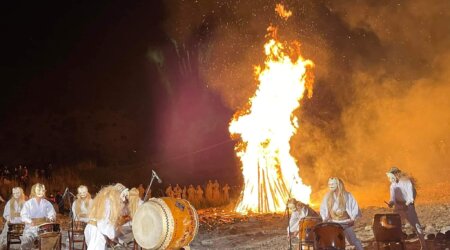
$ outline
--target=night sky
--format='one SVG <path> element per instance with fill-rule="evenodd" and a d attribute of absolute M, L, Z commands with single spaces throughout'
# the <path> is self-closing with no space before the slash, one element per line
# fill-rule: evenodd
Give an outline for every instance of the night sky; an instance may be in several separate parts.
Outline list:
<path fill-rule="evenodd" d="M 102 168 L 111 165 L 155 169 L 169 176 L 174 172 L 186 174 L 185 180 L 198 178 L 200 172 L 206 175 L 200 179 L 223 177 L 224 169 L 237 169 L 227 129 L 227 123 L 233 112 L 223 105 L 218 96 L 206 90 L 193 63 L 189 72 L 181 72 L 179 65 L 179 59 L 170 38 L 163 27 L 166 17 L 166 10 L 161 1 L 96 1 L 83 3 L 16 3 L 3 9 L 2 62 L 3 79 L 1 84 L 0 127 L 1 146 L 0 162 L 7 165 L 24 164 L 33 167 L 41 167 L 48 163 L 63 166 L 90 160 Z M 164 67 L 159 67 L 151 58 L 152 50 L 164 55 Z"/>
<path fill-rule="evenodd" d="M 287 21 L 280 20 L 274 10 L 277 1 L 195 1 L 168 0 L 164 1 L 101 1 L 53 3 L 45 2 L 16 2 L 2 6 L 2 56 L 0 102 L 0 163 L 12 165 L 21 163 L 37 167 L 51 163 L 60 166 L 92 162 L 97 166 L 96 171 L 112 168 L 133 169 L 133 173 L 143 173 L 137 178 L 146 179 L 150 169 L 155 169 L 167 182 L 198 183 L 213 178 L 240 184 L 239 160 L 235 156 L 227 126 L 234 113 L 245 105 L 256 89 L 252 67 L 261 64 L 267 26 L 271 24 L 278 26 L 280 39 L 288 41 L 299 40 L 304 58 L 314 60 L 314 93 L 311 99 L 302 100 L 302 107 L 294 113 L 300 120 L 300 129 L 291 141 L 291 153 L 298 162 L 301 177 L 314 188 L 324 186 L 329 176 L 335 175 L 356 186 L 386 181 L 384 172 L 394 165 L 414 174 L 425 183 L 439 180 L 429 169 L 449 171 L 450 157 L 450 67 L 450 2 L 443 0 L 392 1 L 352 0 L 321 1 L 313 0 L 299 1 L 289 0 L 281 1 L 295 14 Z"/>

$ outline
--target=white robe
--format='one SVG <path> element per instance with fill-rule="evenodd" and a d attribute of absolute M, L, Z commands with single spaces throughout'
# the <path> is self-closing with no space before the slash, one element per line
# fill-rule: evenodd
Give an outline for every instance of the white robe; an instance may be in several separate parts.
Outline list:
<path fill-rule="evenodd" d="M 11 218 L 11 214 L 10 207 L 11 200 L 9 200 L 6 204 L 4 210 L 3 216 L 7 222 L 14 223 L 21 223 L 22 221 L 20 216 Z M 12 212 L 19 213 L 20 215 L 21 209 L 21 208 L 16 200 L 14 202 L 14 211 Z"/>
<path fill-rule="evenodd" d="M 345 206 L 345 210 L 351 219 L 343 220 L 334 220 L 332 219 L 328 210 L 328 199 L 329 195 L 334 195 L 334 203 L 332 206 L 333 211 L 337 211 L 339 208 L 339 201 L 335 193 L 333 192 L 327 194 L 324 199 L 321 205 L 320 209 L 320 213 L 322 218 L 324 222 L 329 221 L 341 224 L 344 230 L 344 234 L 348 242 L 352 245 L 354 245 L 357 250 L 364 250 L 360 241 L 356 236 L 355 232 L 353 231 L 353 227 L 348 224 L 351 220 L 354 221 L 361 216 L 361 212 L 357 203 L 355 199 L 351 193 L 347 192 L 344 194 L 346 201 Z"/>
<path fill-rule="evenodd" d="M 291 233 L 294 232 L 298 232 L 299 230 L 299 224 L 300 220 L 308 216 L 313 216 L 313 215 L 309 213 L 308 207 L 304 206 L 299 210 L 293 211 L 290 217 L 289 226 L 287 229 L 289 233 L 289 227 Z"/>
<path fill-rule="evenodd" d="M 22 221 L 20 216 L 14 217 L 11 217 L 11 213 L 10 209 L 11 199 L 6 204 L 4 208 L 4 211 L 3 216 L 6 222 L 5 223 L 2 232 L 0 236 L 0 249 L 2 249 L 2 247 L 6 247 L 7 239 L 8 226 L 8 222 L 11 223 L 21 223 Z M 20 214 L 21 208 L 16 200 L 14 200 L 14 211 L 12 212 L 19 213 Z"/>
<path fill-rule="evenodd" d="M 105 214 L 101 220 L 96 221 L 97 226 L 90 224 L 87 225 L 84 232 L 85 236 L 85 240 L 87 245 L 87 250 L 101 250 L 106 249 L 106 240 L 105 236 L 111 239 L 115 239 L 115 231 L 114 226 L 109 221 L 109 217 L 111 213 L 110 203 L 109 200 L 106 200 L 105 205 Z"/>
<path fill-rule="evenodd" d="M 54 221 L 56 218 L 56 213 L 53 206 L 50 202 L 43 198 L 41 200 L 39 204 L 36 199 L 37 198 L 32 198 L 25 202 L 23 207 L 21 211 L 21 217 L 22 221 L 26 223 L 24 231 L 21 237 L 21 242 L 22 240 L 21 247 L 23 249 L 31 249 L 33 242 L 38 236 L 38 225 L 31 226 L 32 219 L 45 218 L 50 221 Z"/>
<path fill-rule="evenodd" d="M 344 194 L 346 199 L 345 209 L 351 220 L 355 220 L 361 216 L 361 213 L 358 205 L 355 199 L 351 193 L 347 192 L 348 193 Z M 345 223 L 349 221 L 350 220 L 341 221 L 335 221 L 331 219 L 330 215 L 330 211 L 328 211 L 328 204 L 327 204 L 329 193 L 325 196 L 320 208 L 320 213 L 323 220 L 324 221 L 330 221 L 340 223 Z M 334 205 L 333 203 L 332 208 L 335 212 L 339 207 L 339 202 L 335 193 L 333 191 L 332 195 L 334 195 Z"/>
<path fill-rule="evenodd" d="M 395 204 L 410 204 L 414 202 L 415 196 L 415 192 L 412 183 L 409 179 L 400 179 L 399 181 L 395 183 L 391 183 L 390 188 L 390 201 L 394 203 Z"/>
<path fill-rule="evenodd" d="M 90 198 L 88 202 L 82 200 L 80 206 L 81 214 L 85 214 L 88 215 L 91 208 L 92 208 L 93 200 L 91 199 Z M 75 221 L 82 221 L 86 223 L 90 221 L 89 220 L 88 216 L 84 217 L 79 217 L 79 216 L 76 212 L 76 203 L 78 201 L 75 201 L 74 203 L 73 201 L 72 207 L 73 217 Z"/>

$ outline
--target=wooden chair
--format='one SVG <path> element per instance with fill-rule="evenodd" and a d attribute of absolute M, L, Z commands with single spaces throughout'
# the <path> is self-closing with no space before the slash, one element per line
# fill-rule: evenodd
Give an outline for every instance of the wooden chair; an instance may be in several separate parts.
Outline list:
<path fill-rule="evenodd" d="M 82 230 L 73 230 L 73 232 L 70 228 L 68 231 L 69 246 L 69 250 L 73 250 L 76 249 L 75 246 L 76 243 L 82 243 L 82 248 L 80 249 L 84 250 L 87 249 L 87 246 L 84 235 L 84 231 Z"/>
<path fill-rule="evenodd" d="M 401 219 L 400 215 L 395 213 L 391 213 L 389 214 L 375 214 L 372 227 L 377 247 L 377 249 L 380 249 L 380 244 L 383 248 L 387 245 L 391 246 L 391 244 L 398 244 L 404 250 L 406 249 L 404 239 L 404 234 L 402 230 L 402 226 Z"/>
<path fill-rule="evenodd" d="M 18 223 L 20 224 L 6 224 L 3 226 L 8 226 L 7 239 L 7 250 L 9 250 L 11 245 L 19 244 L 20 246 L 21 242 L 20 236 L 22 236 L 24 228 L 24 224 L 22 223 Z"/>
<path fill-rule="evenodd" d="M 60 232 L 53 232 L 51 233 L 47 233 L 39 236 L 38 239 L 38 246 L 39 250 L 49 250 L 49 247 L 47 246 L 43 246 L 44 239 L 50 240 L 50 238 L 57 238 L 56 241 L 55 245 L 52 246 L 54 246 L 53 249 L 61 250 L 62 248 L 62 236 Z"/>
<path fill-rule="evenodd" d="M 87 249 L 87 245 L 85 241 L 84 230 L 87 224 L 86 222 L 80 221 L 73 221 L 69 224 L 69 228 L 67 232 L 68 233 L 69 245 L 69 250 L 73 250 L 76 249 L 75 246 L 76 243 L 82 243 L 82 248 L 80 249 L 84 250 Z"/>

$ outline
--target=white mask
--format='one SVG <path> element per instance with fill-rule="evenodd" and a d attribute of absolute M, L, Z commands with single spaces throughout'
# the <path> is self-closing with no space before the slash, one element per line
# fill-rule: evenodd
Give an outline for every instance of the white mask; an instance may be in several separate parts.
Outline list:
<path fill-rule="evenodd" d="M 127 188 L 125 189 L 121 192 L 120 197 L 123 202 L 125 202 L 125 201 L 129 196 L 129 189 Z"/>
<path fill-rule="evenodd" d="M 36 195 L 39 199 L 40 198 L 44 197 L 46 189 L 45 191 L 45 187 L 41 187 L 37 186 L 35 192 L 36 190 Z"/>
<path fill-rule="evenodd" d="M 336 190 L 338 186 L 338 182 L 337 178 L 330 178 L 328 182 L 328 186 L 330 190 L 330 191 L 334 191 Z"/>
<path fill-rule="evenodd" d="M 13 196 L 15 199 L 19 199 L 22 193 L 20 189 L 16 188 L 14 188 L 12 192 L 13 194 Z"/>
<path fill-rule="evenodd" d="M 291 203 L 289 203 L 288 206 L 289 209 L 293 211 L 296 211 L 297 210 L 295 205 Z"/>
<path fill-rule="evenodd" d="M 86 198 L 88 193 L 88 189 L 84 186 L 82 186 L 77 189 L 79 197 L 84 199 L 85 198 Z"/>
<path fill-rule="evenodd" d="M 396 183 L 397 179 L 395 175 L 391 173 L 386 173 L 386 174 L 388 178 L 391 183 Z"/>

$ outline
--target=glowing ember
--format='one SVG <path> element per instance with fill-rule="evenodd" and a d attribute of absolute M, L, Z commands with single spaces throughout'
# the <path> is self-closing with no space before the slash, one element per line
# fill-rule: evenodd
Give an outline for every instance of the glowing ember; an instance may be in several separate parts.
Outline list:
<path fill-rule="evenodd" d="M 313 62 L 302 58 L 299 53 L 299 42 L 293 42 L 289 46 L 276 40 L 276 28 L 268 27 L 270 40 L 265 45 L 266 60 L 263 67 L 255 66 L 255 73 L 259 83 L 259 88 L 253 97 L 249 99 L 248 109 L 237 112 L 230 124 L 229 130 L 232 136 L 240 136 L 242 142 L 236 146 L 237 155 L 241 160 L 244 179 L 244 188 L 235 211 L 243 213 L 251 211 L 261 213 L 284 211 L 286 202 L 289 196 L 293 197 L 304 202 L 309 202 L 311 188 L 303 184 L 299 174 L 299 169 L 294 158 L 290 154 L 290 138 L 296 133 L 298 126 L 298 119 L 292 114 L 300 105 L 300 101 L 307 90 L 310 97 L 312 93 L 312 78 L 307 70 L 313 67 Z M 277 5 L 277 9 L 285 10 Z"/>

